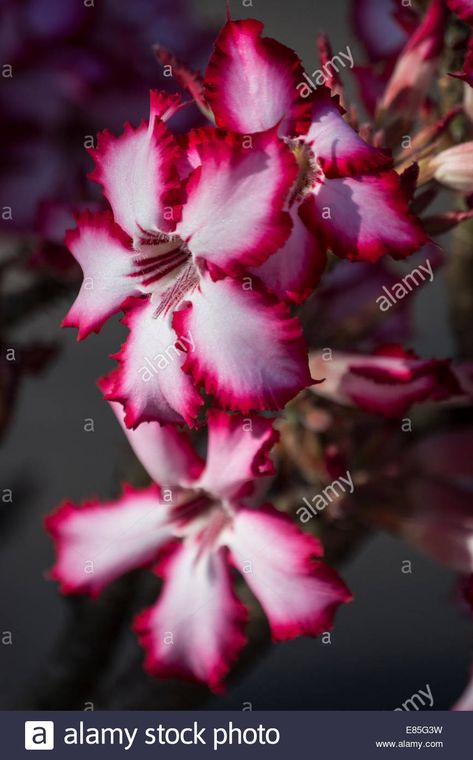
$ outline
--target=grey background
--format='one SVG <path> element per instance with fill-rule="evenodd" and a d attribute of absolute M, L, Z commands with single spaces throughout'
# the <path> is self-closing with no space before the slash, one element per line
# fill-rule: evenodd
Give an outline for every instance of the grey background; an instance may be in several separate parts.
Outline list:
<path fill-rule="evenodd" d="M 69 612 L 54 584 L 43 577 L 53 558 L 51 542 L 42 529 L 42 518 L 66 497 L 79 501 L 94 495 L 110 497 L 117 468 L 127 446 L 116 423 L 95 387 L 96 380 L 114 364 L 106 356 L 116 350 L 125 333 L 122 327 L 109 323 L 100 334 L 76 345 L 74 330 L 60 331 L 57 327 L 68 307 L 65 302 L 44 312 L 26 334 L 57 339 L 64 347 L 60 357 L 41 378 L 25 380 L 14 423 L 0 453 L 0 488 L 11 488 L 18 494 L 25 479 L 31 480 L 35 490 L 21 505 L 21 513 L 11 530 L 0 536 L 0 631 L 12 630 L 14 645 L 0 647 L 0 700 L 3 706 L 21 698 L 32 679 L 42 672 Z M 428 683 L 433 693 L 435 709 L 447 709 L 460 694 L 468 675 L 473 631 L 451 600 L 454 575 L 392 538 L 379 534 L 342 570 L 356 600 L 339 613 L 330 646 L 305 638 L 272 648 L 256 667 L 224 696 L 210 699 L 209 708 L 241 708 L 243 702 L 252 702 L 254 709 L 393 709 Z M 253 0 L 253 9 L 242 10 L 240 2 L 230 3 L 234 17 L 252 15 L 266 22 L 266 33 L 297 49 L 309 71 L 316 69 L 315 33 L 323 29 L 329 33 L 335 50 L 344 49 L 349 40 L 346 23 L 347 4 L 341 0 L 326 2 Z M 442 283 L 438 279 L 418 302 L 419 336 L 415 347 L 429 355 L 444 356 L 451 352 L 451 340 L 444 326 L 447 312 Z M 219 23 L 224 21 L 224 0 L 200 0 L 194 3 L 195 11 Z M 94 418 L 95 432 L 85 433 L 83 427 L 85 418 Z M 413 574 L 401 573 L 402 561 L 412 560 Z M 0 505 L 1 510 L 19 510 L 18 502 Z M 134 635 L 130 632 L 125 648 L 135 647 Z"/>

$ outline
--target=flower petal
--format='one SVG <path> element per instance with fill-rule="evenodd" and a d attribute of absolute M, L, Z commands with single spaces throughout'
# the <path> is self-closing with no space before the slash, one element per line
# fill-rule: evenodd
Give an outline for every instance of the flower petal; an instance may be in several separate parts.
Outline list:
<path fill-rule="evenodd" d="M 285 244 L 277 252 L 273 254 L 259 267 L 249 270 L 259 277 L 266 287 L 283 301 L 299 304 L 303 302 L 311 295 L 321 278 L 327 263 L 327 258 L 325 249 L 314 235 L 302 221 L 298 212 L 298 208 L 295 204 L 290 211 L 293 227 L 290 236 Z"/>
<path fill-rule="evenodd" d="M 143 422 L 156 421 L 162 423 L 187 423 L 191 426 L 203 402 L 188 376 L 181 370 L 185 357 L 185 335 L 178 341 L 167 317 L 153 318 L 157 306 L 149 299 L 140 300 L 136 299 L 122 321 L 131 329 L 128 338 L 115 358 L 119 360 L 120 365 L 108 376 L 106 398 L 111 401 L 118 401 L 125 406 L 125 422 L 128 427 L 135 428 Z"/>
<path fill-rule="evenodd" d="M 169 120 L 172 116 L 185 106 L 181 101 L 181 96 L 177 93 L 171 93 L 164 91 L 150 90 L 150 123 L 152 124 L 155 119 L 160 119 L 165 122 Z"/>
<path fill-rule="evenodd" d="M 323 32 L 319 32 L 316 39 L 320 65 L 320 72 L 324 78 L 324 83 L 332 95 L 338 95 L 342 103 L 345 100 L 344 87 L 336 64 L 337 58 L 334 57 L 333 48 L 329 37 Z M 347 58 L 350 58 L 350 49 L 347 45 Z M 319 78 L 317 75 L 317 80 L 319 83 Z"/>
<path fill-rule="evenodd" d="M 380 106 L 381 112 L 390 111 L 389 120 L 401 118 L 405 123 L 409 124 L 411 120 L 415 120 L 432 84 L 440 59 L 443 48 L 447 16 L 448 12 L 443 0 L 431 0 L 422 20 L 416 27 L 399 56 L 392 74 L 384 93 Z"/>
<path fill-rule="evenodd" d="M 67 232 L 65 240 L 67 246 L 83 270 L 84 279 L 78 296 L 63 322 L 63 326 L 79 327 L 78 339 L 83 339 L 92 331 L 98 332 L 109 316 L 120 310 L 128 297 L 138 293 L 135 283 L 129 276 L 133 269 L 131 246 L 131 242 L 127 235 L 114 222 L 110 212 L 95 214 L 84 212 L 77 217 L 78 227 Z"/>
<path fill-rule="evenodd" d="M 447 0 L 447 4 L 453 12 L 454 12 L 464 21 L 468 23 L 473 25 L 473 0 Z"/>
<path fill-rule="evenodd" d="M 369 412 L 382 415 L 388 418 L 397 418 L 406 413 L 413 404 L 433 400 L 443 400 L 459 393 L 460 389 L 447 361 L 441 360 L 420 359 L 413 354 L 401 350 L 397 353 L 371 356 L 337 353 L 328 361 L 324 361 L 321 354 L 316 353 L 311 356 L 310 364 L 312 372 L 324 378 L 324 382 L 311 389 L 317 394 L 342 404 L 355 405 Z"/>
<path fill-rule="evenodd" d="M 274 640 L 285 640 L 301 635 L 316 636 L 332 627 L 335 611 L 340 604 L 352 600 L 350 593 L 335 571 L 315 558 L 322 555 L 322 548 L 317 539 L 301 532 L 287 515 L 280 513 L 271 506 L 263 510 L 240 510 L 222 538 L 230 548 L 232 559 L 267 614 Z"/>
<path fill-rule="evenodd" d="M 170 232 L 175 225 L 177 213 L 174 208 L 177 204 L 178 177 L 175 165 L 179 157 L 179 150 L 172 134 L 158 115 L 167 116 L 173 105 L 168 94 L 164 100 L 152 92 L 150 123 L 143 122 L 137 129 L 127 124 L 122 135 L 117 138 L 106 130 L 98 135 L 97 148 L 90 151 L 96 163 L 95 170 L 88 176 L 102 185 L 104 194 L 111 205 L 116 222 L 124 229 L 135 242 L 147 233 Z"/>
<path fill-rule="evenodd" d="M 214 283 L 208 276 L 202 278 L 199 290 L 195 291 L 183 309 L 175 313 L 173 323 L 178 336 L 192 335 L 194 349 L 189 351 L 183 368 L 224 406 L 245 413 L 252 409 L 279 409 L 311 381 L 307 366 L 307 353 L 299 321 L 291 317 L 287 308 L 282 303 L 277 302 L 262 289 L 254 278 L 249 289 L 245 289 L 245 283 L 227 278 Z"/>
<path fill-rule="evenodd" d="M 237 136 L 230 141 L 224 137 L 211 143 L 205 141 L 197 147 L 202 162 L 190 175 L 187 186 L 187 201 L 182 212 L 182 218 L 175 230 L 186 242 L 195 258 L 203 260 L 211 271 L 217 269 L 231 275 L 238 275 L 243 267 L 260 264 L 272 253 L 282 246 L 288 237 L 291 229 L 290 217 L 283 209 L 286 198 L 297 176 L 297 164 L 291 151 L 277 136 L 274 130 L 261 135 Z"/>
<path fill-rule="evenodd" d="M 199 545 L 188 539 L 158 567 L 158 571 L 166 580 L 158 603 L 139 615 L 135 622 L 135 627 L 142 645 L 147 651 L 145 668 L 150 674 L 160 677 L 177 677 L 207 683 L 213 691 L 221 691 L 221 683 L 245 642 L 244 627 L 247 617 L 246 610 L 235 595 L 231 585 L 230 573 L 223 550 L 199 552 Z"/>
<path fill-rule="evenodd" d="M 301 216 L 314 233 L 321 236 L 327 246 L 339 257 L 357 261 L 376 261 L 386 253 L 398 259 L 405 258 L 427 242 L 427 237 L 416 218 L 410 213 L 401 189 L 398 175 L 393 171 L 374 176 L 367 176 L 356 178 L 329 179 L 316 183 L 301 207 Z"/>
<path fill-rule="evenodd" d="M 118 402 L 109 402 L 135 454 L 154 482 L 163 487 L 171 488 L 175 486 L 188 487 L 198 479 L 204 468 L 204 463 L 193 448 L 188 432 L 179 431 L 174 425 L 161 425 L 156 422 L 143 422 L 135 431 L 125 426 L 123 408 Z M 105 397 L 110 391 L 110 378 L 104 378 L 98 382 Z"/>
<path fill-rule="evenodd" d="M 46 518 L 46 526 L 56 543 L 57 559 L 50 576 L 60 581 L 63 593 L 88 593 L 95 596 L 107 585 L 125 573 L 155 560 L 161 545 L 170 539 L 172 533 L 167 525 L 168 507 L 160 502 L 160 490 L 153 486 L 142 490 L 127 489 L 123 495 L 115 501 L 101 503 L 95 500 L 83 504 L 79 508 L 68 502 L 64 504 L 53 514 Z"/>
<path fill-rule="evenodd" d="M 392 162 L 390 152 L 379 150 L 365 142 L 343 118 L 344 111 L 340 106 L 337 98 L 332 98 L 326 87 L 317 89 L 312 102 L 312 116 L 309 128 L 303 139 L 312 149 L 326 177 L 344 177 L 356 174 L 370 173 L 388 167 Z"/>
<path fill-rule="evenodd" d="M 211 107 L 218 126 L 245 134 L 264 131 L 274 127 L 282 121 L 280 134 L 292 134 L 291 117 L 296 109 L 303 103 L 296 86 L 303 80 L 303 70 L 299 59 L 293 51 L 271 38 L 262 38 L 263 24 L 254 19 L 227 22 L 216 41 L 213 54 L 207 68 L 204 81 L 207 100 Z"/>
<path fill-rule="evenodd" d="M 195 487 L 219 496 L 223 499 L 235 498 L 240 495 L 242 489 L 248 482 L 274 473 L 274 466 L 268 455 L 279 435 L 273 428 L 273 420 L 256 415 L 244 417 L 240 415 L 232 415 L 216 410 L 210 410 L 208 416 L 208 428 L 209 436 L 207 458 L 207 463 L 200 480 Z"/>
<path fill-rule="evenodd" d="M 163 66 L 170 66 L 172 71 L 173 76 L 180 86 L 190 94 L 194 101 L 201 111 L 207 118 L 211 119 L 212 115 L 205 99 L 205 95 L 203 89 L 203 80 L 199 72 L 193 70 L 185 63 L 161 45 L 157 44 L 153 46 L 153 51 L 159 63 Z"/>

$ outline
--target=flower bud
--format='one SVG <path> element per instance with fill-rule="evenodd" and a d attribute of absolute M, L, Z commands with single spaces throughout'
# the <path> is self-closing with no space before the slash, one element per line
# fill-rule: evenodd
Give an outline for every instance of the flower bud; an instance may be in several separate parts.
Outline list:
<path fill-rule="evenodd" d="M 388 123 L 397 122 L 401 117 L 403 122 L 408 124 L 414 121 L 428 93 L 437 69 L 443 45 L 446 11 L 443 0 L 432 0 L 423 21 L 409 40 L 398 58 L 395 68 L 385 90 L 379 109 L 383 117 Z"/>
<path fill-rule="evenodd" d="M 429 167 L 435 179 L 441 184 L 450 189 L 465 193 L 469 193 L 473 192 L 473 141 L 469 141 L 447 149 L 441 152 L 431 160 Z"/>

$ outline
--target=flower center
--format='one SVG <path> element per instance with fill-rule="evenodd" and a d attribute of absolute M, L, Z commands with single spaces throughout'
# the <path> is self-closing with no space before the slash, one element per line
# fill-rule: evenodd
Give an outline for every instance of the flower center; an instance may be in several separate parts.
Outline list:
<path fill-rule="evenodd" d="M 140 248 L 135 253 L 133 259 L 134 270 L 129 276 L 137 279 L 139 288 L 145 295 L 150 295 L 157 305 L 155 317 L 178 306 L 183 299 L 198 284 L 198 273 L 190 252 L 187 246 L 179 236 L 162 234 L 156 235 L 148 235 L 140 240 Z"/>
<path fill-rule="evenodd" d="M 174 508 L 170 519 L 174 526 L 176 534 L 182 537 L 193 536 L 198 540 L 200 546 L 199 553 L 209 549 L 217 544 L 221 533 L 228 525 L 234 517 L 234 510 L 223 501 L 201 489 L 188 493 L 181 503 Z"/>
<path fill-rule="evenodd" d="M 153 293 L 156 284 L 172 273 L 177 274 L 176 270 L 181 268 L 191 255 L 183 241 L 177 236 L 162 235 L 158 237 L 142 239 L 140 250 L 136 252 L 133 260 L 134 270 L 130 276 L 139 280 L 139 288 L 146 294 Z"/>
<path fill-rule="evenodd" d="M 323 176 L 322 170 L 312 149 L 300 139 L 290 139 L 288 144 L 296 159 L 299 169 L 299 173 L 290 198 L 290 205 L 296 201 L 301 201 L 311 187 L 312 188 L 319 178 Z"/>

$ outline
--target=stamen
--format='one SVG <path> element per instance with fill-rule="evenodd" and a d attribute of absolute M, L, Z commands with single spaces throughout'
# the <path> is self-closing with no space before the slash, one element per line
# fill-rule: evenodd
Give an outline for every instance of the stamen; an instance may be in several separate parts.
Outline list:
<path fill-rule="evenodd" d="M 169 262 L 167 266 L 161 266 L 156 269 L 153 274 L 151 274 L 151 271 L 146 273 L 152 275 L 148 277 L 142 281 L 142 285 L 146 287 L 162 279 L 167 275 L 183 264 L 187 259 L 189 255 L 185 253 L 178 257 L 173 261 Z"/>
<path fill-rule="evenodd" d="M 145 286 L 156 280 L 161 278 L 174 269 L 181 266 L 189 257 L 190 254 L 185 250 L 177 249 L 172 252 L 161 257 L 154 257 L 150 260 L 136 272 L 131 273 L 130 277 L 138 277 L 149 278 L 142 280 L 142 284 Z"/>
<path fill-rule="evenodd" d="M 142 246 L 154 245 L 158 245 L 162 243 L 168 242 L 173 239 L 177 241 L 177 236 L 173 236 L 162 232 L 151 232 L 144 229 L 138 223 L 137 227 L 138 226 L 143 235 L 139 240 L 139 245 Z"/>
<path fill-rule="evenodd" d="M 199 282 L 199 278 L 198 273 L 192 260 L 173 284 L 162 294 L 159 305 L 153 315 L 154 319 L 158 317 L 162 314 L 167 314 L 171 308 L 176 308 L 186 295 L 191 294 Z"/>
<path fill-rule="evenodd" d="M 137 257 L 133 259 L 133 263 L 135 266 L 139 266 L 143 265 L 143 268 L 147 268 L 150 266 L 167 260 L 175 255 L 176 251 L 181 250 L 180 247 L 175 247 L 170 251 L 165 253 L 150 257 Z"/>
<path fill-rule="evenodd" d="M 197 561 L 203 553 L 215 544 L 220 534 L 230 521 L 228 514 L 224 511 L 220 509 L 216 509 L 214 513 L 211 517 L 206 527 L 202 531 L 199 537 L 200 543 L 197 555 Z"/>
<path fill-rule="evenodd" d="M 299 173 L 290 195 L 289 202 L 290 206 L 295 200 L 301 200 L 309 189 L 314 185 L 318 177 L 323 173 L 314 153 L 308 146 L 298 139 L 292 139 L 287 141 L 287 143 L 296 158 L 299 168 Z"/>
<path fill-rule="evenodd" d="M 172 522 L 178 522 L 182 525 L 189 523 L 207 511 L 212 506 L 213 502 L 211 498 L 203 491 L 201 492 L 192 492 L 197 495 L 173 508 L 171 519 Z"/>
<path fill-rule="evenodd" d="M 133 264 L 135 268 L 128 276 L 139 281 L 139 286 L 145 292 L 153 294 L 153 286 L 161 280 L 175 273 L 175 279 L 179 281 L 179 275 L 186 263 L 191 257 L 190 252 L 184 242 L 177 236 L 160 234 L 158 235 L 147 235 L 147 240 L 152 242 L 153 246 L 148 255 L 144 249 L 137 251 L 133 258 Z"/>

